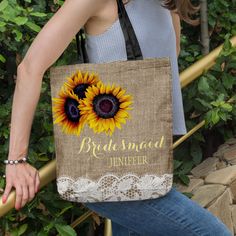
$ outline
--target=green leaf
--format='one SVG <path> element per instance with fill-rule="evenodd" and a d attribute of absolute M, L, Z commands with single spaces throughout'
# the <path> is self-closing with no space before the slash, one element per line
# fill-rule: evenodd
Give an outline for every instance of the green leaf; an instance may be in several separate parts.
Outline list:
<path fill-rule="evenodd" d="M 73 207 L 73 205 L 69 205 L 71 206 L 68 206 L 62 209 L 61 212 L 60 211 L 57 215 L 56 213 L 57 217 L 58 217 L 64 214 L 65 212 Z"/>
<path fill-rule="evenodd" d="M 20 41 L 22 38 L 23 34 L 19 31 L 15 29 L 13 29 L 15 30 L 11 31 L 17 35 L 15 37 L 16 41 L 20 42 Z"/>
<path fill-rule="evenodd" d="M 44 161 L 49 161 L 49 158 L 46 156 L 39 156 L 37 159 L 40 161 L 46 162 Z"/>
<path fill-rule="evenodd" d="M 0 4 L 0 11 L 3 11 L 8 5 L 8 0 L 3 0 Z"/>
<path fill-rule="evenodd" d="M 194 99 L 199 102 L 205 107 L 209 109 L 212 109 L 212 107 L 209 103 L 202 99 L 198 98 Z"/>
<path fill-rule="evenodd" d="M 205 126 L 207 129 L 208 125 L 212 124 L 211 123 L 211 112 L 213 111 L 208 111 L 205 115 Z"/>
<path fill-rule="evenodd" d="M 5 57 L 1 54 L 0 55 L 0 61 L 4 63 L 6 62 L 6 61 Z"/>
<path fill-rule="evenodd" d="M 11 236 L 18 236 L 18 229 L 16 228 L 14 229 L 12 229 L 10 233 Z"/>
<path fill-rule="evenodd" d="M 47 14 L 39 12 L 31 12 L 30 15 L 38 17 L 46 17 L 47 15 Z"/>
<path fill-rule="evenodd" d="M 56 224 L 55 227 L 60 235 L 61 236 L 76 236 L 77 234 L 75 230 L 70 226 L 68 225 L 64 225 Z"/>
<path fill-rule="evenodd" d="M 189 56 L 184 59 L 189 62 L 194 62 L 195 60 L 195 58 L 191 56 Z"/>
<path fill-rule="evenodd" d="M 22 225 L 21 225 L 18 231 L 18 236 L 20 236 L 24 234 L 27 229 L 28 225 L 29 224 L 24 224 Z"/>
<path fill-rule="evenodd" d="M 204 76 L 202 76 L 198 84 L 198 88 L 199 92 L 204 93 L 205 93 L 209 92 L 209 88 L 210 88 L 206 77 Z"/>
<path fill-rule="evenodd" d="M 182 182 L 186 185 L 188 185 L 190 181 L 190 180 L 188 176 L 184 174 L 178 174 L 178 176 Z"/>
<path fill-rule="evenodd" d="M 212 104 L 210 105 L 216 106 L 214 107 L 219 107 L 221 104 L 222 103 L 218 101 L 214 101 L 210 103 Z"/>
<path fill-rule="evenodd" d="M 208 81 L 212 82 L 213 83 L 217 83 L 217 79 L 213 74 L 209 74 L 208 72 L 207 77 Z"/>
<path fill-rule="evenodd" d="M 0 188 L 4 188 L 5 184 L 5 179 L 1 177 L 0 180 Z"/>
<path fill-rule="evenodd" d="M 39 26 L 32 22 L 27 22 L 26 25 L 31 29 L 38 33 L 41 29 L 40 26 Z"/>
<path fill-rule="evenodd" d="M 225 36 L 225 41 L 223 47 L 223 49 L 227 51 L 228 50 L 232 48 L 232 44 L 230 40 L 229 39 L 229 34 Z"/>
<path fill-rule="evenodd" d="M 193 158 L 193 162 L 196 166 L 197 165 L 202 161 L 202 150 L 199 144 L 195 142 L 193 144 L 192 142 L 190 149 L 190 153 Z"/>
<path fill-rule="evenodd" d="M 27 24 L 25 23 L 29 20 L 28 19 L 27 17 L 19 17 L 21 16 L 14 18 L 13 21 L 18 25 L 22 25 Z"/>
<path fill-rule="evenodd" d="M 222 93 L 218 96 L 217 101 L 224 101 L 225 97 L 226 96 Z"/>
<path fill-rule="evenodd" d="M 205 142 L 204 136 L 203 136 L 202 132 L 197 132 L 193 135 L 194 137 L 197 141 Z"/>
<path fill-rule="evenodd" d="M 226 89 L 232 89 L 234 84 L 236 84 L 236 81 L 235 76 L 233 76 L 229 74 L 223 74 L 222 76 L 222 80 L 223 84 Z"/>
<path fill-rule="evenodd" d="M 191 171 L 193 166 L 193 162 L 191 161 L 185 161 L 184 163 L 183 161 L 182 168 L 182 169 L 179 173 L 183 174 L 187 174 Z"/>
<path fill-rule="evenodd" d="M 217 122 L 221 119 L 220 118 L 218 114 L 218 110 L 212 110 L 211 115 L 211 120 L 213 123 L 214 124 L 219 123 Z"/>
<path fill-rule="evenodd" d="M 1 22 L 0 20 L 0 27 L 3 27 L 7 24 L 5 22 Z"/>
<path fill-rule="evenodd" d="M 225 113 L 219 112 L 219 116 L 222 120 L 227 121 L 227 115 Z"/>
<path fill-rule="evenodd" d="M 233 108 L 232 105 L 228 104 L 229 103 L 225 103 L 220 106 L 225 110 L 229 112 L 232 111 Z"/>
<path fill-rule="evenodd" d="M 173 164 L 174 162 L 174 169 L 176 169 L 181 166 L 181 164 L 184 162 L 177 160 L 174 159 Z"/>

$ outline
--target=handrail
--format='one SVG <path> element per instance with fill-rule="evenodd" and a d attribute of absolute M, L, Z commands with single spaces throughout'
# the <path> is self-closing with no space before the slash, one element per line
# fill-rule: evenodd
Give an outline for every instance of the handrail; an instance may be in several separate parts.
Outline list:
<path fill-rule="evenodd" d="M 223 44 L 215 49 L 210 53 L 186 69 L 180 74 L 180 78 L 181 88 L 186 87 L 186 86 L 197 78 L 205 71 L 212 67 L 215 63 L 215 61 L 219 54 L 223 46 Z M 45 186 L 49 183 L 56 178 L 56 160 L 54 159 L 46 164 L 44 167 L 40 168 L 39 172 L 40 180 L 40 188 L 44 187 Z M 4 205 L 2 202 L 2 195 L 0 198 L 0 217 L 4 216 L 7 212 L 14 208 L 15 200 L 15 190 L 12 190 L 9 196 L 7 201 Z M 200 123 L 173 144 L 173 149 L 181 143 L 188 137 L 201 127 L 203 126 L 205 121 L 203 121 Z M 109 220 L 105 221 L 108 222 L 106 230 L 107 232 L 111 232 L 111 225 Z M 231 38 L 231 42 L 234 47 L 236 46 L 236 36 L 235 36 Z M 105 235 L 111 235 L 109 234 L 111 233 L 107 234 Z"/>
<path fill-rule="evenodd" d="M 205 56 L 190 66 L 181 73 L 180 76 L 181 88 L 185 87 L 194 80 L 204 73 L 204 71 L 208 70 L 210 68 L 215 64 L 215 61 L 223 47 L 223 44 L 222 44 Z M 230 40 L 232 44 L 233 47 L 236 47 L 236 36 L 233 36 Z"/>

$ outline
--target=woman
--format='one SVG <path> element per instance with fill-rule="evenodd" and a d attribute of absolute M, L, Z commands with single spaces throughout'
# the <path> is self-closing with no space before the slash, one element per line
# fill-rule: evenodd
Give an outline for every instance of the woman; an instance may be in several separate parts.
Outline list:
<path fill-rule="evenodd" d="M 87 37 L 87 50 L 90 62 L 96 63 L 127 59 L 117 14 L 117 5 L 116 0 L 67 0 L 64 4 L 42 29 L 33 42 L 17 69 L 17 80 L 13 102 L 9 151 L 8 160 L 19 160 L 27 155 L 30 131 L 35 110 L 40 94 L 42 79 L 45 72 L 59 57 L 82 26 L 85 26 Z M 113 220 L 113 235 L 147 235 L 180 236 L 191 235 L 215 235 L 224 236 L 231 235 L 226 226 L 209 212 L 173 188 L 168 194 L 158 199 L 128 202 L 92 203 L 85 204 L 91 209 Z M 180 87 L 177 70 L 177 55 L 179 51 L 180 23 L 178 14 L 169 11 L 175 9 L 184 20 L 189 21 L 188 13 L 192 13 L 194 9 L 188 0 L 180 0 L 176 1 L 170 0 L 165 1 L 166 9 L 162 6 L 160 0 L 132 0 L 126 3 L 126 9 L 138 39 L 144 57 L 154 57 L 171 56 L 174 88 L 173 92 L 174 96 L 173 104 L 174 126 L 173 134 L 178 135 L 186 133 Z M 16 190 L 16 197 L 15 208 L 19 209 L 25 205 L 27 201 L 32 200 L 39 188 L 40 182 L 38 172 L 34 167 L 24 162 L 6 166 L 6 186 L 3 197 L 5 203 L 13 186 Z"/>

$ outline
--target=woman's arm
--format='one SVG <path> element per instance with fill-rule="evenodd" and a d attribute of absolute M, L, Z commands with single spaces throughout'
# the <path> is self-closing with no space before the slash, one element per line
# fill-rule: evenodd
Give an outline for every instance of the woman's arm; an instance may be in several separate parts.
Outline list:
<path fill-rule="evenodd" d="M 172 11 L 171 12 L 172 20 L 176 36 L 176 44 L 177 56 L 179 55 L 180 51 L 180 43 L 181 29 L 180 18 L 178 14 L 176 12 Z"/>
<path fill-rule="evenodd" d="M 34 40 L 27 52 L 23 60 L 17 68 L 17 80 L 13 100 L 11 121 L 10 140 L 8 159 L 19 159 L 27 155 L 30 134 L 33 118 L 40 94 L 42 79 L 45 72 L 59 57 L 72 40 L 75 35 L 91 16 L 95 16 L 104 5 L 105 0 L 66 0 L 63 5 L 44 26 Z M 39 187 L 39 178 L 37 170 L 27 163 L 22 164 L 10 165 L 6 165 L 6 188 L 2 197 L 4 203 L 7 199 L 12 187 L 16 188 L 16 197 L 15 208 L 18 209 L 23 206 L 28 200 L 33 198 Z"/>

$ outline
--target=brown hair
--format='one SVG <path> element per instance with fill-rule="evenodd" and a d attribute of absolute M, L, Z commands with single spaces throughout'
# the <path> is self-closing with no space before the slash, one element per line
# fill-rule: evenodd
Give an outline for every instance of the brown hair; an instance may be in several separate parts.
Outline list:
<path fill-rule="evenodd" d="M 198 25 L 199 23 L 199 19 L 192 19 L 191 17 L 199 11 L 199 6 L 194 6 L 191 2 L 190 0 L 163 0 L 163 6 L 168 9 L 172 11 L 174 11 L 178 13 L 181 19 L 190 24 L 194 25 Z"/>

